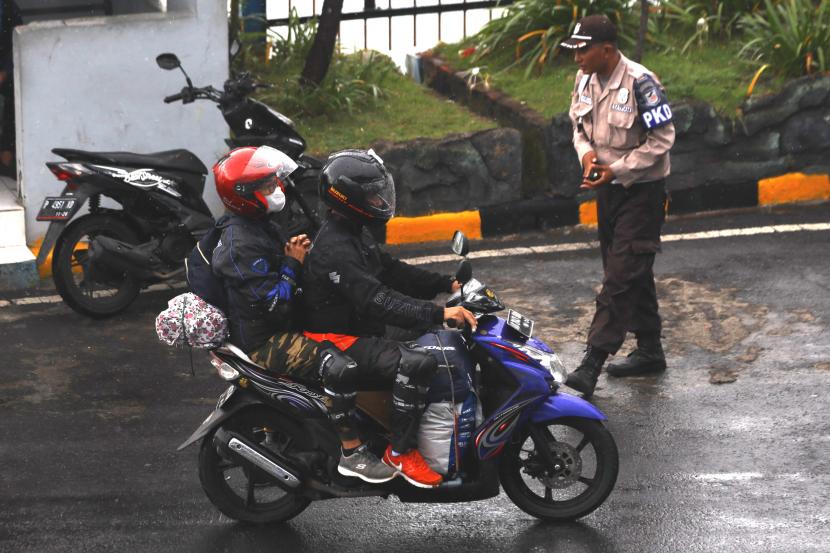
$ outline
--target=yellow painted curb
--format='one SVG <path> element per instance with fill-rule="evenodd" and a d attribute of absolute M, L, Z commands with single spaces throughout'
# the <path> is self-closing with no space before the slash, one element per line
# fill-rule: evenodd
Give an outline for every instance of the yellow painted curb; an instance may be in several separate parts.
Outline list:
<path fill-rule="evenodd" d="M 38 268 L 39 276 L 44 279 L 52 277 L 52 257 L 54 252 L 54 248 L 47 256 L 44 262 Z M 37 258 L 44 238 L 40 238 L 32 245 L 28 246 L 33 255 Z M 78 243 L 75 250 L 86 249 L 88 245 L 87 243 Z M 80 274 L 82 270 L 81 266 L 73 267 L 73 272 Z"/>
<path fill-rule="evenodd" d="M 592 226 L 597 226 L 598 222 L 597 209 L 597 205 L 595 200 L 593 200 L 584 202 L 579 205 L 579 218 L 580 224 Z"/>
<path fill-rule="evenodd" d="M 51 251 L 42 265 L 38 266 L 39 277 L 44 279 L 51 277 L 52 253 Z M 28 246 L 30 250 L 36 258 L 39 254 L 40 249 L 44 238 L 39 238 L 32 246 Z"/>
<path fill-rule="evenodd" d="M 808 175 L 801 173 L 792 173 L 761 180 L 758 183 L 758 205 L 771 205 L 822 200 L 830 200 L 830 175 Z"/>
<path fill-rule="evenodd" d="M 480 213 L 476 210 L 453 213 L 442 213 L 428 216 L 416 217 L 396 217 L 389 221 L 386 228 L 386 244 L 399 244 L 431 241 L 450 240 L 456 230 L 461 230 L 469 239 L 482 239 Z"/>

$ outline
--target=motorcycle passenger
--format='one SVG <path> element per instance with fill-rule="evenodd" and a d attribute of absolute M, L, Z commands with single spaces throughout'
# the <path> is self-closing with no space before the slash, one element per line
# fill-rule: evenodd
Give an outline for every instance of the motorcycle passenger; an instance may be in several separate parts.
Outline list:
<path fill-rule="evenodd" d="M 230 341 L 244 351 L 254 361 L 267 369 L 287 374 L 297 380 L 318 384 L 322 380 L 336 399 L 341 392 L 337 380 L 329 376 L 350 370 L 356 363 L 330 343 L 312 341 L 298 331 L 294 309 L 302 266 L 311 245 L 306 234 L 285 239 L 279 226 L 269 220 L 268 215 L 282 210 L 285 204 L 283 185 L 278 176 L 288 174 L 297 168 L 296 163 L 281 152 L 268 146 L 240 148 L 232 151 L 215 165 L 214 171 L 217 193 L 230 214 L 219 219 L 216 224 L 222 234 L 214 249 L 211 263 L 213 272 L 223 283 L 227 302 L 226 309 L 230 332 Z M 333 411 L 332 418 L 344 447 L 355 448 L 360 445 L 351 419 Z M 359 476 L 374 484 L 395 478 L 395 471 L 379 462 L 369 463 Z"/>
<path fill-rule="evenodd" d="M 304 266 L 303 325 L 309 338 L 331 341 L 358 364 L 337 375 L 337 385 L 354 393 L 356 389 L 391 385 L 393 390 L 392 437 L 382 460 L 415 486 L 428 488 L 440 484 L 442 477 L 428 466 L 417 449 L 417 432 L 429 381 L 438 367 L 435 358 L 415 343 L 393 341 L 383 337 L 386 325 L 408 328 L 439 324 L 449 320 L 475 327 L 475 317 L 462 307 L 445 308 L 428 301 L 439 293 L 457 291 L 461 286 L 454 278 L 420 269 L 401 262 L 382 250 L 367 227 L 384 224 L 394 216 L 395 192 L 393 179 L 380 158 L 373 151 L 345 150 L 330 156 L 321 173 L 320 196 L 330 209 Z M 359 475 L 360 469 L 344 449 L 338 468 L 343 475 Z M 342 409 L 354 409 L 353 397 Z"/>

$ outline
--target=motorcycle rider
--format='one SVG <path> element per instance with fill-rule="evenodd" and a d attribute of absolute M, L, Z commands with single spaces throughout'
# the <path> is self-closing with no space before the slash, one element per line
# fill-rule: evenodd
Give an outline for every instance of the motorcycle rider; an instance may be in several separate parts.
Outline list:
<path fill-rule="evenodd" d="M 285 239 L 279 226 L 269 220 L 269 214 L 279 212 L 286 205 L 283 184 L 278 178 L 296 169 L 296 163 L 283 153 L 267 146 L 238 148 L 230 152 L 213 167 L 217 192 L 230 214 L 219 219 L 216 224 L 222 233 L 212 253 L 212 273 L 220 278 L 225 288 L 226 310 L 230 331 L 230 341 L 244 351 L 256 363 L 268 369 L 285 373 L 298 380 L 318 384 L 321 380 L 327 392 L 334 396 L 331 416 L 345 450 L 358 449 L 361 444 L 348 409 L 337 409 L 344 402 L 354 401 L 354 391 L 342 392 L 338 375 L 353 368 L 356 363 L 330 343 L 310 340 L 298 331 L 294 309 L 302 266 L 311 245 L 305 234 Z M 351 475 L 373 483 L 389 481 L 397 474 L 364 448 L 352 456 L 353 464 L 362 466 Z"/>
<path fill-rule="evenodd" d="M 329 208 L 324 225 L 318 233 L 304 268 L 303 312 L 306 335 L 316 340 L 329 340 L 358 363 L 339 374 L 339 384 L 350 391 L 381 384 L 393 385 L 392 442 L 387 447 L 382 460 L 414 485 L 428 488 L 440 484 L 442 477 L 428 466 L 417 449 L 417 432 L 429 382 L 437 368 L 437 360 L 415 343 L 393 341 L 383 337 L 386 324 L 405 328 L 438 324 L 451 320 L 459 324 L 477 325 L 474 316 L 462 307 L 445 308 L 426 300 L 442 292 L 451 293 L 461 287 L 454 278 L 413 267 L 383 252 L 367 227 L 384 224 L 393 217 L 395 209 L 395 192 L 393 179 L 380 158 L 373 151 L 345 150 L 331 155 L 321 172 L 320 197 Z M 350 469 L 341 458 L 340 472 L 347 475 Z"/>

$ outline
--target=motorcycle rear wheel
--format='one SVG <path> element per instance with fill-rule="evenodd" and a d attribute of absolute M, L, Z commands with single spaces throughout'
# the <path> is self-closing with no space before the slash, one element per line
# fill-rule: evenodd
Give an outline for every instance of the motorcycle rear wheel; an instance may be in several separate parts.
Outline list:
<path fill-rule="evenodd" d="M 612 435 L 600 421 L 577 418 L 562 418 L 527 428 L 512 440 L 502 455 L 500 466 L 500 478 L 504 491 L 517 506 L 528 514 L 541 519 L 558 522 L 575 520 L 591 513 L 605 501 L 613 489 L 616 481 L 619 465 L 618 451 Z M 540 446 L 548 449 L 552 463 L 546 460 Z"/>
<path fill-rule="evenodd" d="M 66 303 L 77 312 L 96 319 L 112 316 L 125 310 L 138 296 L 141 283 L 127 273 L 115 274 L 105 282 L 95 282 L 88 278 L 88 266 L 86 262 L 87 248 L 94 238 L 100 235 L 116 239 L 131 244 L 136 244 L 140 241 L 137 233 L 123 221 L 110 215 L 93 214 L 82 217 L 74 221 L 65 229 L 56 242 L 52 257 L 52 272 L 57 291 Z"/>
<path fill-rule="evenodd" d="M 203 439 L 199 457 L 199 476 L 204 491 L 213 505 L 227 517 L 243 522 L 255 524 L 278 523 L 286 521 L 298 515 L 308 507 L 310 500 L 297 494 L 284 491 L 275 483 L 273 478 L 262 471 L 241 466 L 231 459 L 225 459 L 213 442 L 215 431 Z M 275 448 L 283 455 L 289 454 L 293 447 L 303 443 L 304 438 L 280 424 L 280 417 L 266 408 L 256 408 L 244 411 L 224 422 L 222 428 L 238 433 L 250 441 L 261 446 Z"/>

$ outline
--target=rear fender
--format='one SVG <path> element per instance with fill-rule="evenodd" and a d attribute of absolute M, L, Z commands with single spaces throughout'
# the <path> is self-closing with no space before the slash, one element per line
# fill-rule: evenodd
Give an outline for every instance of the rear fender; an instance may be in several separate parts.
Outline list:
<path fill-rule="evenodd" d="M 40 247 L 36 261 L 36 265 L 39 266 L 43 264 L 52 250 L 59 236 L 70 221 L 51 221 Z M 65 187 L 60 195 L 63 196 L 74 196 L 77 200 L 76 214 L 81 209 L 88 198 L 97 191 L 93 190 L 91 186 L 83 186 L 73 187 L 73 191 L 69 191 L 69 187 Z"/>
<path fill-rule="evenodd" d="M 250 406 L 263 404 L 260 398 L 244 389 L 237 388 L 227 402 L 219 408 L 215 409 L 201 424 L 191 435 L 185 442 L 178 446 L 177 451 L 180 451 L 205 437 L 222 423 L 236 413 Z"/>
<path fill-rule="evenodd" d="M 539 403 L 530 414 L 529 420 L 533 423 L 541 423 L 564 417 L 576 417 L 603 421 L 608 419 L 597 407 L 585 400 L 569 394 L 561 393 L 556 393 L 547 397 L 544 402 Z"/>

